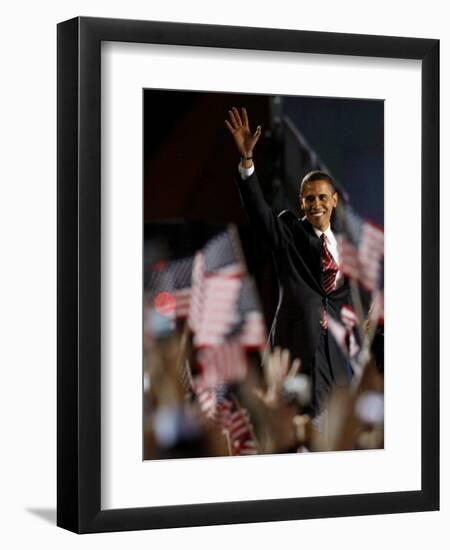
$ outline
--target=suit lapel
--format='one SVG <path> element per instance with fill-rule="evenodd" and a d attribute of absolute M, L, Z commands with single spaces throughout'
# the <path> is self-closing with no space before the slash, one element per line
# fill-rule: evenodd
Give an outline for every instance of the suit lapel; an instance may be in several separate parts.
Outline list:
<path fill-rule="evenodd" d="M 308 237 L 309 251 L 310 256 L 309 261 L 310 269 L 312 274 L 320 286 L 322 286 L 321 252 L 321 247 L 320 240 L 317 236 L 311 224 L 305 219 L 300 221 Z"/>

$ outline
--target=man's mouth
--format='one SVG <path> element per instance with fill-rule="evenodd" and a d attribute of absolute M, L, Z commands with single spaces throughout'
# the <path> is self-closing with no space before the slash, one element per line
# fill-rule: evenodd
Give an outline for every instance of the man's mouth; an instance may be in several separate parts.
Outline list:
<path fill-rule="evenodd" d="M 319 217 L 323 215 L 324 213 L 325 215 L 325 211 L 312 211 L 311 214 L 314 217 Z"/>

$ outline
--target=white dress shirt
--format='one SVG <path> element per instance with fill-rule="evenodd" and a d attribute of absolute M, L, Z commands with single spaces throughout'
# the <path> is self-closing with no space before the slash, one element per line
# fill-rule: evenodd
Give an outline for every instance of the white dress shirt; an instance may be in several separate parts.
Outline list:
<path fill-rule="evenodd" d="M 254 165 L 253 163 L 252 166 L 248 168 L 244 168 L 239 162 L 238 168 L 241 178 L 244 180 L 251 176 L 255 170 Z"/>
<path fill-rule="evenodd" d="M 338 246 L 336 238 L 329 225 L 325 231 L 321 231 L 321 230 L 313 226 L 314 231 L 319 240 L 323 232 L 327 239 L 327 245 L 328 249 L 331 254 L 337 265 L 339 265 L 339 257 Z"/>

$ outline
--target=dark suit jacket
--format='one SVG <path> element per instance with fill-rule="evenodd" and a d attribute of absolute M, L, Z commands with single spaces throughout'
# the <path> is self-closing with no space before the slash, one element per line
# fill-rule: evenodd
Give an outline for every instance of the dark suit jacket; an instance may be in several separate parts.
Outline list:
<path fill-rule="evenodd" d="M 272 249 L 282 296 L 272 331 L 271 345 L 289 349 L 292 358 L 299 357 L 302 362 L 302 373 L 311 374 L 312 363 L 319 340 L 323 308 L 327 309 L 329 315 L 339 319 L 342 305 L 350 303 L 349 283 L 344 279 L 344 283 L 327 296 L 322 288 L 321 244 L 309 221 L 298 219 L 294 213 L 285 210 L 277 216 L 267 204 L 261 191 L 256 174 L 254 174 L 244 181 L 237 175 L 237 182 L 243 204 L 251 224 L 267 239 Z M 328 335 L 330 362 L 335 379 L 338 384 L 346 385 L 351 377 L 351 370 L 348 359 L 336 344 L 333 337 Z"/>

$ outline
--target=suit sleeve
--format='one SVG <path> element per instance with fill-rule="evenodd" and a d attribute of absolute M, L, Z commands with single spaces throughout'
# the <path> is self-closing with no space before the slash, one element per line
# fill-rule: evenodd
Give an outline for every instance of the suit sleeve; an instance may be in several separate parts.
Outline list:
<path fill-rule="evenodd" d="M 255 172 L 244 181 L 237 172 L 236 176 L 236 181 L 244 208 L 251 224 L 259 230 L 268 240 L 272 248 L 277 249 L 285 248 L 292 239 L 292 235 L 289 228 L 272 210 L 267 203 L 262 193 L 256 173 Z"/>

